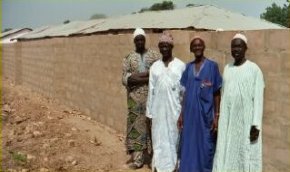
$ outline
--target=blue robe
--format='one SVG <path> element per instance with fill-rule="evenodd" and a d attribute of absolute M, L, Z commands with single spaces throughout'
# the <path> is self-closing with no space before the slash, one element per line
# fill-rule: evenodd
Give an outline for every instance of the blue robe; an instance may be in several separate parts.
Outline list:
<path fill-rule="evenodd" d="M 188 63 L 180 81 L 182 86 L 185 88 L 185 93 L 183 103 L 183 128 L 181 132 L 180 149 L 180 172 L 212 172 L 213 160 L 215 149 L 215 143 L 216 139 L 211 130 L 210 131 L 214 117 L 214 93 L 221 88 L 222 80 L 217 63 L 208 59 L 205 59 L 201 67 L 199 72 L 195 72 L 195 64 L 192 62 Z"/>

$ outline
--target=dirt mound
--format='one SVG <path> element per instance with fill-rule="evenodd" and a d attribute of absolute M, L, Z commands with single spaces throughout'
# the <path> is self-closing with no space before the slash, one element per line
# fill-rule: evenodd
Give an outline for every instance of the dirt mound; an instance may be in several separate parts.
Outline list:
<path fill-rule="evenodd" d="M 125 164 L 129 157 L 125 154 L 124 137 L 116 132 L 92 119 L 77 109 L 65 106 L 52 99 L 46 98 L 23 87 L 14 85 L 7 80 L 3 81 L 2 94 L 3 98 L 2 103 L 2 167 L 4 171 L 19 171 L 23 172 L 32 171 L 93 171 L 129 171 Z M 136 171 L 150 171 L 146 166 Z"/>

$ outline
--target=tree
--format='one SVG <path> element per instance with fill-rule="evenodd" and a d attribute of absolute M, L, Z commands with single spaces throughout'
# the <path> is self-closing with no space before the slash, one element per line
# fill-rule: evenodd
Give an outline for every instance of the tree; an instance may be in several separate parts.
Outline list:
<path fill-rule="evenodd" d="M 287 18 L 288 26 L 286 27 L 290 28 L 290 0 L 287 0 L 288 4 L 287 14 Z"/>
<path fill-rule="evenodd" d="M 161 3 L 157 3 L 153 4 L 150 8 L 143 8 L 138 12 L 141 13 L 147 11 L 153 11 L 168 10 L 172 10 L 176 7 L 175 6 L 172 1 L 164 1 Z"/>
<path fill-rule="evenodd" d="M 104 18 L 108 17 L 104 14 L 100 14 L 98 13 L 93 15 L 89 18 L 92 19 L 98 19 Z"/>
<path fill-rule="evenodd" d="M 199 4 L 194 4 L 190 3 L 185 6 L 187 7 L 194 7 L 203 6 Z"/>
<path fill-rule="evenodd" d="M 260 18 L 264 19 L 271 22 L 279 24 L 286 27 L 290 27 L 289 18 L 290 20 L 289 7 L 289 1 L 288 3 L 288 7 L 285 3 L 282 8 L 275 3 L 272 4 L 271 7 L 267 7 L 265 12 L 260 15 Z"/>
<path fill-rule="evenodd" d="M 191 7 L 196 5 L 194 4 L 190 4 L 192 3 L 188 4 L 187 3 L 186 7 Z"/>
<path fill-rule="evenodd" d="M 63 24 L 67 24 L 70 23 L 70 20 L 65 20 L 63 23 Z"/>
<path fill-rule="evenodd" d="M 5 28 L 2 32 L 2 33 L 5 32 L 12 30 L 12 28 Z"/>

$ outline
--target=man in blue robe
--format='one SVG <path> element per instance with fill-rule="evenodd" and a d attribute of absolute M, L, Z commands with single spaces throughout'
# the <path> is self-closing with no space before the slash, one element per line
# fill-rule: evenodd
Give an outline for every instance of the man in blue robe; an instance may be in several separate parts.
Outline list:
<path fill-rule="evenodd" d="M 216 134 L 218 123 L 220 100 L 220 89 L 222 84 L 222 80 L 217 63 L 209 59 L 204 56 L 205 44 L 203 40 L 199 37 L 195 37 L 191 42 L 190 47 L 190 51 L 194 54 L 195 58 L 192 62 L 188 63 L 180 81 L 184 89 L 183 104 L 181 113 L 179 117 L 177 125 L 181 132 L 180 147 L 180 166 L 179 168 L 180 172 L 211 172 L 212 170 L 214 153 L 215 153 Z"/>

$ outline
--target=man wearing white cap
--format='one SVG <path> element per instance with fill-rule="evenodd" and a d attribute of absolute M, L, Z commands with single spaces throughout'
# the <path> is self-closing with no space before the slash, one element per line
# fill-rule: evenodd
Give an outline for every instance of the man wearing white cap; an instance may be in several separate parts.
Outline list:
<path fill-rule="evenodd" d="M 254 63 L 245 58 L 245 53 L 247 49 L 247 38 L 242 34 L 236 34 L 231 41 L 231 52 L 234 62 L 226 65 L 224 69 L 220 115 L 218 125 L 218 135 L 216 151 L 214 162 L 213 172 L 262 172 L 262 140 L 261 136 L 262 124 L 263 102 L 264 82 L 262 73 L 259 67 Z"/>
<path fill-rule="evenodd" d="M 146 37 L 144 30 L 140 28 L 138 28 L 134 31 L 133 35 L 135 47 L 135 51 L 130 52 L 128 56 L 124 58 L 123 63 L 123 67 L 122 84 L 126 87 L 127 91 L 128 114 L 127 119 L 127 135 L 126 140 L 127 152 L 132 155 L 132 163 L 128 166 L 134 169 L 141 168 L 144 163 L 144 153 L 148 146 L 149 140 L 149 129 L 147 124 L 147 120 L 145 114 L 147 98 L 148 90 L 149 73 L 149 69 L 153 62 L 160 58 L 160 54 L 150 49 L 145 48 Z"/>

